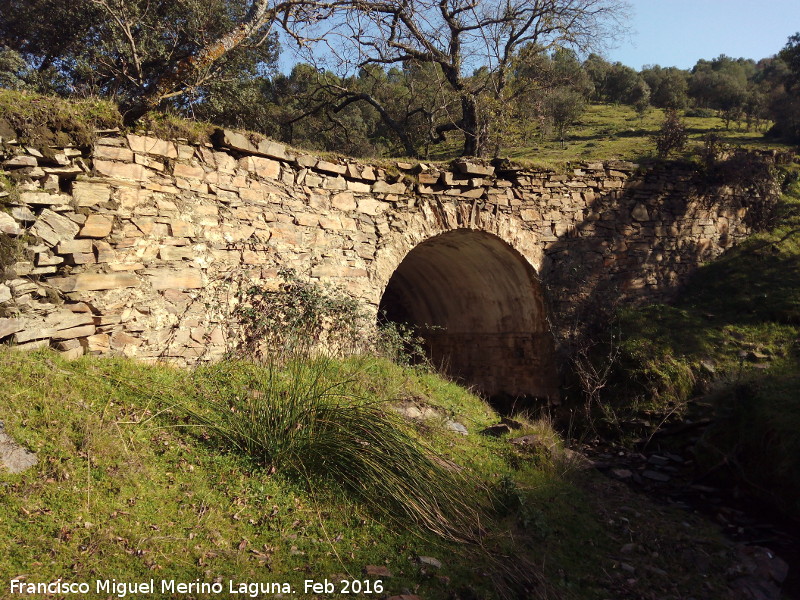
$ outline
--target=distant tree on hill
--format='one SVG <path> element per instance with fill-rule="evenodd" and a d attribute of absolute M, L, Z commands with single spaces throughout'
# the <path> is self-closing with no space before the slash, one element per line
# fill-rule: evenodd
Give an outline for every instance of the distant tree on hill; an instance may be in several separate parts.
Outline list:
<path fill-rule="evenodd" d="M 564 147 L 564 141 L 567 128 L 575 122 L 583 113 L 585 109 L 585 100 L 582 94 L 570 87 L 559 87 L 548 93 L 544 103 L 546 116 L 552 124 L 562 148 Z"/>
<path fill-rule="evenodd" d="M 648 85 L 651 93 L 650 100 L 653 105 L 660 108 L 677 109 L 684 108 L 688 102 L 688 95 L 687 72 L 674 67 L 662 67 L 657 65 L 644 68 L 640 73 Z"/>
<path fill-rule="evenodd" d="M 778 56 L 784 67 L 783 72 L 778 75 L 779 85 L 774 89 L 770 105 L 770 112 L 774 122 L 774 127 L 768 133 L 773 136 L 787 139 L 796 142 L 800 142 L 800 31 L 790 37 L 786 45 L 781 51 Z"/>

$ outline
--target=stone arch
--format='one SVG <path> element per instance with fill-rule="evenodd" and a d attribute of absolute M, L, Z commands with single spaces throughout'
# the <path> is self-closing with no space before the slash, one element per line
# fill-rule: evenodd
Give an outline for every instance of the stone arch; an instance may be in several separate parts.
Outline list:
<path fill-rule="evenodd" d="M 380 300 L 379 313 L 390 321 L 410 323 L 417 327 L 425 339 L 427 352 L 435 366 L 462 383 L 472 386 L 489 397 L 532 397 L 554 399 L 558 394 L 553 341 L 547 323 L 543 293 L 535 270 L 522 254 L 497 235 L 479 230 L 462 228 L 443 232 L 428 238 L 411 249 L 393 271 Z"/>

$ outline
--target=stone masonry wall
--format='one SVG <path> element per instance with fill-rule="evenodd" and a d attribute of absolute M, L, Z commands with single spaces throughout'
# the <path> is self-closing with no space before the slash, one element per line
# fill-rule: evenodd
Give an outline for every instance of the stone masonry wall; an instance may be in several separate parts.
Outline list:
<path fill-rule="evenodd" d="M 603 290 L 618 297 L 660 299 L 673 292 L 691 271 L 747 235 L 747 205 L 757 191 L 720 186 L 702 189 L 690 167 L 664 165 L 648 170 L 620 161 L 581 163 L 565 174 L 459 161 L 448 167 L 396 163 L 389 168 L 299 154 L 271 141 L 256 143 L 237 133 L 219 130 L 213 144 L 197 144 L 103 131 L 92 148 L 34 149 L 2 139 L 3 171 L 16 182 L 16 191 L 1 192 L 0 223 L 7 263 L 0 289 L 0 341 L 28 349 L 50 346 L 72 357 L 84 354 L 122 355 L 187 364 L 217 358 L 236 343 L 236 329 L 230 318 L 239 284 L 253 280 L 276 282 L 279 268 L 288 267 L 309 278 L 339 285 L 375 311 L 392 273 L 411 249 L 433 236 L 456 229 L 472 229 L 496 235 L 517 252 L 540 274 L 556 335 L 566 328 L 579 306 Z M 8 247 L 21 250 L 9 260 Z"/>

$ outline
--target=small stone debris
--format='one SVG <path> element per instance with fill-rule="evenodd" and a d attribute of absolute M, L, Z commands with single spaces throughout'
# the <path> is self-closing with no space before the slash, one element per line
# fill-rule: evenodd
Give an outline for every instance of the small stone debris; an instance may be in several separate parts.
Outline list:
<path fill-rule="evenodd" d="M 630 479 L 633 475 L 632 471 L 626 469 L 616 468 L 611 470 L 611 474 L 618 479 L 623 480 Z"/>
<path fill-rule="evenodd" d="M 445 421 L 445 427 L 449 430 L 465 436 L 468 435 L 468 431 L 466 427 L 462 424 L 458 422 L 450 420 Z"/>
<path fill-rule="evenodd" d="M 389 569 L 385 566 L 381 565 L 366 565 L 364 568 L 364 572 L 366 576 L 383 577 L 391 577 L 393 576 Z"/>
<path fill-rule="evenodd" d="M 430 566 L 437 569 L 441 569 L 442 565 L 441 561 L 433 557 L 425 556 L 418 556 L 418 560 L 420 564 Z"/>
<path fill-rule="evenodd" d="M 509 440 L 510 443 L 517 446 L 537 446 L 542 444 L 541 437 L 535 434 L 529 434 L 520 437 L 514 438 Z"/>
<path fill-rule="evenodd" d="M 510 432 L 511 428 L 507 424 L 501 423 L 487 427 L 479 432 L 483 435 L 495 437 L 499 437 Z"/>
<path fill-rule="evenodd" d="M 666 483 L 671 480 L 670 476 L 660 472 L 651 470 L 646 470 L 641 473 L 642 477 L 649 479 L 653 481 Z"/>
<path fill-rule="evenodd" d="M 0 463 L 5 469 L 11 473 L 20 473 L 32 467 L 38 463 L 38 458 L 36 454 L 29 451 L 20 445 L 4 431 L 4 425 L 0 421 Z"/>
<path fill-rule="evenodd" d="M 523 428 L 523 423 L 506 417 L 502 417 L 501 420 L 501 424 L 507 425 L 510 429 L 514 430 L 518 430 Z"/>

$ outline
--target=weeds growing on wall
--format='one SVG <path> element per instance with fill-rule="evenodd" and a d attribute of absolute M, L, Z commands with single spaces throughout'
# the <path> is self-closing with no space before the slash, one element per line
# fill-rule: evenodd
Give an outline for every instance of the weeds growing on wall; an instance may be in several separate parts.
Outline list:
<path fill-rule="evenodd" d="M 323 347 L 335 354 L 354 353 L 363 344 L 363 333 L 368 324 L 367 316 L 357 301 L 338 289 L 303 280 L 291 269 L 283 269 L 278 272 L 281 282 L 278 286 L 252 285 L 242 292 L 239 305 L 234 315 L 242 327 L 243 342 L 239 354 L 254 357 L 272 357 L 283 360 L 293 356 L 309 354 L 313 349 Z"/>
<path fill-rule="evenodd" d="M 242 329 L 242 343 L 237 352 L 240 356 L 284 362 L 292 357 L 307 356 L 323 352 L 332 356 L 344 356 L 362 353 L 378 355 L 403 365 L 427 365 L 424 341 L 415 328 L 409 325 L 387 321 L 375 324 L 360 302 L 338 288 L 302 279 L 291 269 L 283 269 L 278 272 L 281 283 L 277 285 L 250 285 L 239 296 L 240 303 L 234 314 Z"/>
<path fill-rule="evenodd" d="M 97 99 L 70 100 L 28 92 L 9 90 L 0 90 L 0 128 L 5 132 L 3 136 L 12 135 L 20 142 L 41 147 L 46 153 L 50 146 L 71 145 L 88 146 L 96 137 L 95 130 L 120 127 L 122 123 L 122 118 L 116 105 L 110 101 Z"/>

